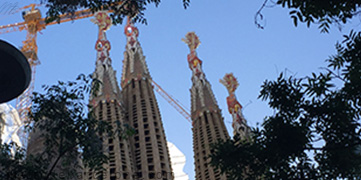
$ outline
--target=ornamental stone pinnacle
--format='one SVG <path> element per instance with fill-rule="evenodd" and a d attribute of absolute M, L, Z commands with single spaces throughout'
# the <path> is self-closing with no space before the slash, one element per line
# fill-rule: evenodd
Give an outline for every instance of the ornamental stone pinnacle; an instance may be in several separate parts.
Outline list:
<path fill-rule="evenodd" d="M 200 44 L 200 41 L 198 37 L 195 33 L 196 32 L 189 32 L 187 33 L 185 38 L 182 38 L 182 41 L 186 43 L 188 46 L 191 52 L 196 50 Z"/>
<path fill-rule="evenodd" d="M 111 48 L 110 43 L 107 39 L 105 32 L 111 27 L 111 20 L 107 13 L 102 11 L 95 14 L 95 19 L 90 20 L 98 26 L 99 32 L 95 47 L 97 54 L 96 65 L 93 77 L 101 82 L 98 89 L 96 96 L 90 96 L 90 103 L 93 107 L 93 111 L 97 120 L 109 122 L 114 127 L 121 126 L 121 127 L 125 126 L 124 108 L 122 104 L 121 92 L 116 79 L 116 71 L 114 71 L 111 65 L 111 61 L 109 52 Z M 120 134 L 113 137 L 104 136 L 98 138 L 102 141 L 102 146 L 101 150 L 109 157 L 108 163 L 103 164 L 103 169 L 100 171 L 92 171 L 84 167 L 83 180 L 96 180 L 100 179 L 107 180 L 111 180 L 115 179 L 120 180 L 133 180 L 133 170 L 130 146 L 130 140 L 122 137 Z M 93 89 L 94 89 L 96 84 L 94 82 Z"/>
<path fill-rule="evenodd" d="M 125 121 L 135 130 L 135 134 L 129 138 L 131 142 L 130 146 L 133 163 L 133 169 L 134 179 L 140 180 L 152 180 L 156 179 L 167 180 L 173 180 L 174 176 L 172 170 L 167 142 L 162 120 L 157 101 L 153 88 L 151 77 L 148 70 L 143 52 L 138 39 L 139 32 L 130 19 L 129 18 L 125 29 L 125 33 L 127 40 L 126 49 L 124 53 L 122 80 L 122 94 L 125 113 Z"/>
<path fill-rule="evenodd" d="M 124 32 L 126 36 L 127 41 L 126 46 L 126 51 L 124 52 L 124 56 L 122 74 L 121 84 L 122 88 L 128 84 L 132 78 L 139 78 L 143 77 L 147 78 L 151 78 L 148 68 L 145 61 L 145 56 L 143 55 L 143 51 L 138 41 L 139 31 L 137 27 L 135 27 L 131 19 L 129 18 L 128 17 L 127 23 L 125 27 Z"/>
<path fill-rule="evenodd" d="M 216 143 L 218 141 L 224 141 L 230 138 L 229 136 L 222 118 L 221 111 L 219 108 L 210 85 L 202 69 L 202 61 L 199 59 L 195 50 L 199 46 L 200 42 L 197 35 L 193 32 L 187 33 L 187 34 L 185 39 L 181 39 L 188 45 L 190 52 L 187 57 L 188 63 L 192 73 L 191 102 L 191 115 L 193 127 L 192 126 L 193 138 L 193 144 L 195 168 L 196 174 L 194 179 L 201 180 L 225 180 L 227 179 L 225 174 L 221 174 L 220 171 L 211 166 L 209 157 L 212 152 L 210 147 L 212 143 Z"/>
<path fill-rule="evenodd" d="M 247 122 L 242 113 L 242 106 L 238 101 L 236 98 L 235 93 L 234 93 L 237 88 L 239 84 L 237 80 L 234 76 L 233 73 L 229 73 L 224 76 L 223 79 L 220 79 L 220 83 L 222 83 L 227 89 L 229 93 L 229 95 L 227 98 L 227 103 L 229 112 L 232 116 L 233 122 L 232 121 L 232 126 L 234 130 L 234 136 L 241 139 L 248 138 L 250 135 L 250 129 L 248 125 L 247 126 Z"/>
<path fill-rule="evenodd" d="M 110 42 L 107 40 L 105 32 L 110 29 L 112 22 L 106 11 L 101 11 L 96 13 L 91 21 L 97 25 L 99 30 L 98 34 L 98 38 L 96 42 L 95 47 L 97 53 L 96 66 L 95 72 L 93 74 L 93 78 L 98 80 L 101 82 L 100 85 L 101 87 L 98 89 L 97 96 L 101 96 L 103 93 L 111 99 L 116 99 L 116 94 L 118 94 L 120 90 L 117 86 L 115 75 L 116 73 L 111 66 L 112 61 L 111 60 L 109 52 L 111 48 Z M 90 97 L 91 101 L 94 97 Z M 107 86 L 111 86 L 108 89 Z"/>

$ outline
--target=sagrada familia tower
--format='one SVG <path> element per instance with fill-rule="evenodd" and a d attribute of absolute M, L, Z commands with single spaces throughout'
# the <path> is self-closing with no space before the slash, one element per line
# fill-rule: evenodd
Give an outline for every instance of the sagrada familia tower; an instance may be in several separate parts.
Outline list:
<path fill-rule="evenodd" d="M 83 169 L 84 180 L 150 180 L 154 179 L 169 180 L 174 180 L 166 137 L 156 98 L 153 89 L 151 76 L 145 60 L 141 46 L 138 40 L 139 31 L 129 18 L 125 27 L 126 44 L 125 48 L 122 73 L 120 83 L 116 80 L 116 72 L 113 68 L 109 52 L 112 47 L 105 34 L 111 25 L 111 20 L 106 12 L 98 12 L 92 20 L 98 26 L 99 32 L 95 47 L 97 55 L 93 77 L 101 82 L 97 92 L 88 99 L 93 108 L 97 119 L 106 121 L 114 125 L 118 123 L 122 125 L 127 124 L 134 129 L 135 134 L 128 138 L 116 137 L 110 138 L 102 136 L 102 149 L 109 158 L 109 162 L 103 165 L 104 170 L 100 172 L 93 172 L 87 169 Z M 193 32 L 189 32 L 183 40 L 191 50 L 187 57 L 189 67 L 192 73 L 191 102 L 191 111 L 195 173 L 195 180 L 227 180 L 226 175 L 209 165 L 209 156 L 212 152 L 210 145 L 219 141 L 223 141 L 230 138 L 227 131 L 221 112 L 209 83 L 202 68 L 202 61 L 198 57 L 196 50 L 200 43 L 198 36 Z M 241 112 L 242 107 L 235 97 L 234 92 L 238 85 L 233 75 L 228 74 L 221 82 L 226 86 L 230 94 L 227 100 L 229 111 L 232 115 L 233 119 L 234 134 L 244 137 L 249 136 L 249 129 Z M 41 147 L 36 145 L 42 142 L 33 135 L 33 140 L 29 142 L 30 152 L 40 151 Z"/>
<path fill-rule="evenodd" d="M 212 153 L 210 146 L 211 144 L 221 140 L 225 140 L 229 138 L 229 136 L 222 117 L 220 108 L 219 108 L 210 85 L 202 69 L 202 62 L 197 55 L 196 50 L 200 43 L 198 36 L 193 32 L 188 33 L 183 41 L 189 46 L 190 52 L 187 57 L 190 68 L 192 72 L 191 103 L 191 110 L 193 138 L 193 146 L 195 166 L 196 176 L 196 180 L 225 180 L 227 179 L 225 174 L 221 174 L 220 171 L 215 169 L 210 165 L 208 156 Z"/>
<path fill-rule="evenodd" d="M 170 159 L 164 130 L 157 102 L 151 82 L 151 77 L 147 67 L 141 46 L 137 39 L 139 34 L 138 30 L 129 18 L 125 28 L 125 33 L 127 40 L 124 56 L 121 83 L 121 91 L 119 87 L 115 76 L 115 72 L 111 66 L 111 60 L 109 56 L 110 44 L 106 37 L 105 32 L 111 24 L 108 14 L 97 13 L 94 21 L 99 27 L 99 33 L 97 42 L 95 48 L 97 51 L 96 68 L 93 76 L 101 81 L 101 86 L 96 97 L 89 97 L 98 119 L 107 121 L 113 124 L 117 122 L 130 125 L 135 130 L 135 134 L 127 139 L 123 139 L 120 137 L 109 139 L 103 138 L 103 150 L 107 150 L 109 158 L 109 163 L 104 166 L 105 172 L 94 176 L 90 171 L 86 179 L 100 178 L 98 176 L 104 176 L 100 179 L 120 180 L 125 179 L 163 179 L 171 180 L 173 179 Z"/>

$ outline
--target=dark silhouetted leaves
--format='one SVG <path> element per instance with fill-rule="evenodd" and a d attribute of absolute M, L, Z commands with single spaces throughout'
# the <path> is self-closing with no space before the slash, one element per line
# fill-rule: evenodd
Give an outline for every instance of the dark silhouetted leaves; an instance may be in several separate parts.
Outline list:
<path fill-rule="evenodd" d="M 214 146 L 214 152 L 211 156 L 212 165 L 228 175 L 230 180 L 275 179 L 361 179 L 361 128 L 360 124 L 361 112 L 361 33 L 356 33 L 352 31 L 341 44 L 336 44 L 337 55 L 332 56 L 327 60 L 329 68 L 322 68 L 327 72 L 316 73 L 304 78 L 286 77 L 282 74 L 274 81 L 264 81 L 259 98 L 268 102 L 270 107 L 275 111 L 274 115 L 266 117 L 261 129 L 253 129 L 253 138 L 249 141 L 242 141 L 230 140 L 223 143 L 219 143 Z M 283 6 L 289 6 L 287 1 L 282 1 Z M 298 4 L 290 3 L 295 6 Z"/>
<path fill-rule="evenodd" d="M 127 16 L 134 17 L 134 21 L 145 24 L 147 24 L 146 18 L 144 16 L 144 12 L 149 4 L 153 4 L 157 7 L 161 2 L 161 0 L 41 0 L 41 3 L 45 4 L 48 9 L 46 13 L 46 22 L 48 23 L 54 21 L 60 21 L 59 16 L 62 14 L 68 14 L 74 17 L 74 13 L 79 10 L 86 9 L 91 9 L 92 13 L 101 10 L 113 10 L 110 14 L 114 24 L 121 24 Z M 182 0 L 184 8 L 188 7 L 190 3 L 190 0 Z"/>

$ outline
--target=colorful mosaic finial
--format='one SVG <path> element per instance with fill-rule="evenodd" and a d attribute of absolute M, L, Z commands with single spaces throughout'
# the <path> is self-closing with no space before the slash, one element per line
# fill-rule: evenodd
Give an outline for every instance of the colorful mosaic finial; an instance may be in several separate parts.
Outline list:
<path fill-rule="evenodd" d="M 105 33 L 105 31 L 109 30 L 112 24 L 111 18 L 109 16 L 107 12 L 103 11 L 98 11 L 100 12 L 95 13 L 94 17 L 96 18 L 90 20 L 97 25 L 98 25 L 99 29 L 98 39 L 95 46 L 96 51 L 101 53 L 100 57 L 99 55 L 101 61 L 103 62 L 108 55 L 109 57 L 109 52 L 111 48 L 110 43 L 107 39 Z"/>
<path fill-rule="evenodd" d="M 96 67 L 95 71 L 93 74 L 93 78 L 97 79 L 102 82 L 102 86 L 99 90 L 97 96 L 101 96 L 104 92 L 103 91 L 106 83 L 104 79 L 105 74 L 108 74 L 110 82 L 110 86 L 111 86 L 114 93 L 117 93 L 117 89 L 114 70 L 112 69 L 111 64 L 110 52 L 111 46 L 109 41 L 107 40 L 106 35 L 106 31 L 111 27 L 112 23 L 111 19 L 106 11 L 100 11 L 96 13 L 95 13 L 94 17 L 96 18 L 90 20 L 97 25 L 98 25 L 98 38 L 95 45 L 95 48 L 97 52 L 97 59 L 95 63 Z"/>
<path fill-rule="evenodd" d="M 234 93 L 239 84 L 237 80 L 234 76 L 233 73 L 228 73 L 230 74 L 227 74 L 223 77 L 224 78 L 219 80 L 227 89 L 229 93 L 229 95 L 227 98 L 227 102 L 229 110 L 229 111 L 231 114 L 236 113 L 236 114 L 240 112 L 242 108 L 241 104 L 240 104 L 236 98 Z M 240 120 L 242 121 L 241 118 Z"/>
<path fill-rule="evenodd" d="M 235 93 L 234 93 L 237 88 L 239 84 L 237 80 L 234 76 L 233 73 L 229 73 L 224 76 L 223 79 L 220 79 L 220 83 L 222 83 L 227 89 L 229 93 L 229 95 L 227 98 L 227 103 L 229 112 L 232 116 L 233 119 L 232 126 L 234 130 L 234 135 L 238 134 L 241 138 L 246 137 L 248 137 L 250 133 L 250 129 L 247 124 L 245 118 L 243 117 L 242 110 L 242 106 L 238 101 L 236 98 Z"/>
<path fill-rule="evenodd" d="M 186 43 L 190 49 L 191 52 L 188 54 L 187 58 L 189 66 L 189 67 L 192 71 L 194 76 L 200 77 L 201 74 L 203 74 L 201 67 L 202 66 L 202 62 L 197 56 L 195 49 L 199 46 L 200 42 L 198 36 L 194 33 L 196 32 L 188 32 L 185 39 L 183 38 L 182 37 L 182 41 Z"/>
<path fill-rule="evenodd" d="M 110 28 L 112 24 L 112 20 L 111 19 L 106 11 L 100 11 L 96 13 L 95 13 L 94 17 L 96 18 L 90 20 L 92 21 L 92 22 L 98 25 L 100 31 L 106 31 Z"/>
<path fill-rule="evenodd" d="M 132 22 L 132 18 L 128 17 L 127 24 L 125 27 L 124 32 L 127 38 L 127 44 L 126 46 L 130 49 L 136 49 L 137 47 L 137 40 L 139 33 L 139 31 L 137 27 L 136 28 Z"/>
<path fill-rule="evenodd" d="M 234 76 L 233 73 L 228 73 L 230 74 L 226 74 L 223 78 L 224 79 L 220 79 L 220 83 L 222 83 L 227 89 L 229 93 L 230 94 L 234 93 L 236 89 L 239 85 L 238 81 L 237 80 Z"/>
<path fill-rule="evenodd" d="M 188 32 L 186 35 L 185 39 L 183 38 L 182 37 L 182 41 L 186 43 L 188 46 L 191 52 L 196 50 L 200 44 L 200 41 L 198 37 L 195 33 L 196 32 Z"/>

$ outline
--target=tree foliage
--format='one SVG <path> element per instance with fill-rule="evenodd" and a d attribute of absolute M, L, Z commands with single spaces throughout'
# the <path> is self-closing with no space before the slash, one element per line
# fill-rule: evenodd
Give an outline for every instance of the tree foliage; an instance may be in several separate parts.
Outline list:
<path fill-rule="evenodd" d="M 361 33 L 351 32 L 342 43 L 336 45 L 337 55 L 331 56 L 327 61 L 329 66 L 323 71 L 304 78 L 286 77 L 281 73 L 277 80 L 264 82 L 259 98 L 267 100 L 270 107 L 275 110 L 274 115 L 265 118 L 261 128 L 254 128 L 252 141 L 240 141 L 230 140 L 224 143 L 215 144 L 215 153 L 211 155 L 212 164 L 223 172 L 229 174 L 232 180 L 239 179 L 361 179 L 361 130 L 360 126 L 361 108 Z"/>
<path fill-rule="evenodd" d="M 147 22 L 144 16 L 144 12 L 149 4 L 153 4 L 157 7 L 161 2 L 161 0 L 41 0 L 42 3 L 45 4 L 48 9 L 46 14 L 47 22 L 50 22 L 55 20 L 59 20 L 59 15 L 64 14 L 74 14 L 77 10 L 84 9 L 90 9 L 94 12 L 101 10 L 111 10 L 110 16 L 112 19 L 114 24 L 118 24 L 122 23 L 123 19 L 128 16 L 133 17 L 135 21 L 140 22 L 146 24 Z M 184 8 L 186 8 L 189 6 L 190 0 L 182 0 Z"/>
<path fill-rule="evenodd" d="M 8 144 L 0 144 L 0 179 L 9 180 L 17 180 L 30 179 L 28 180 L 37 179 L 43 179 L 45 173 L 46 175 L 46 170 L 42 163 L 47 163 L 40 157 L 32 157 L 25 160 L 25 151 L 14 143 Z M 15 152 L 13 154 L 12 152 L 15 148 Z"/>
<path fill-rule="evenodd" d="M 275 4 L 284 8 L 288 8 L 290 10 L 289 14 L 292 19 L 295 26 L 297 26 L 299 22 L 306 23 L 308 27 L 312 24 L 316 23 L 322 32 L 329 32 L 330 26 L 332 24 L 336 24 L 340 26 L 347 23 L 353 16 L 359 15 L 361 11 L 360 7 L 361 1 L 357 0 L 329 0 L 325 1 L 321 0 L 276 0 Z M 265 0 L 265 2 L 261 8 L 256 14 L 256 18 L 263 19 L 263 14 L 262 16 L 261 11 L 266 5 L 269 0 Z M 256 20 L 257 27 L 263 27 L 257 22 Z"/>
<path fill-rule="evenodd" d="M 93 107 L 87 103 L 87 98 L 90 93 L 96 94 L 94 87 L 99 87 L 95 85 L 101 82 L 91 79 L 91 76 L 80 75 L 76 81 L 66 82 L 59 82 L 58 85 L 44 86 L 45 94 L 34 93 L 32 109 L 30 115 L 31 123 L 27 127 L 33 132 L 40 132 L 44 144 L 38 144 L 39 146 L 43 145 L 44 151 L 40 154 L 25 155 L 25 150 L 18 147 L 14 144 L 8 144 L 0 145 L 0 179 L 41 179 L 46 180 L 63 178 L 68 179 L 79 174 L 76 170 L 81 168 L 76 160 L 81 159 L 83 166 L 97 171 L 102 169 L 102 165 L 108 161 L 107 157 L 102 149 L 102 143 L 101 136 L 125 138 L 132 134 L 132 129 L 118 121 L 114 124 L 104 121 L 96 119 L 93 111 Z M 62 170 L 61 174 L 54 170 L 60 166 Z M 16 149 L 15 153 L 10 153 L 14 146 Z"/>

